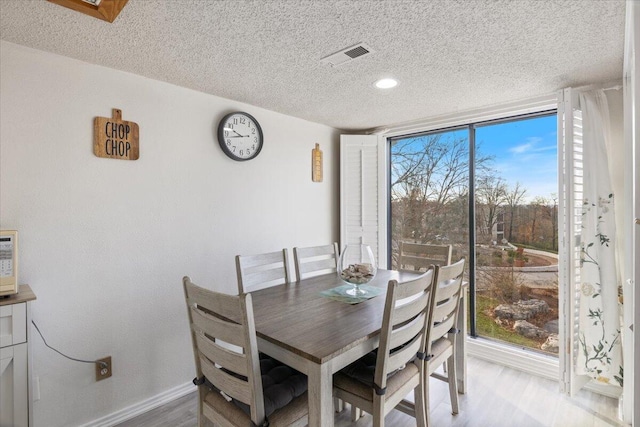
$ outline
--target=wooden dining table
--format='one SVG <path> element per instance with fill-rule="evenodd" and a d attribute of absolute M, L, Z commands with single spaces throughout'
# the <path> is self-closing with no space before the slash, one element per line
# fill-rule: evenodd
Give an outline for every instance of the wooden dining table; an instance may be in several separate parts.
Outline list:
<path fill-rule="evenodd" d="M 276 286 L 252 292 L 255 324 L 259 350 L 285 363 L 308 376 L 309 427 L 328 427 L 334 425 L 334 412 L 332 394 L 332 380 L 333 374 L 378 347 L 378 339 L 381 327 L 385 298 L 384 294 L 356 304 L 350 304 L 321 296 L 321 292 L 344 284 L 335 273 L 318 276 L 289 284 Z M 457 358 L 458 389 L 461 394 L 465 392 L 466 366 L 465 356 L 466 326 L 466 298 L 461 303 L 461 309 L 458 319 L 458 328 L 461 332 L 457 341 Z M 378 269 L 376 276 L 368 285 L 386 289 L 389 281 L 393 279 L 401 281 L 415 278 L 418 273 Z"/>

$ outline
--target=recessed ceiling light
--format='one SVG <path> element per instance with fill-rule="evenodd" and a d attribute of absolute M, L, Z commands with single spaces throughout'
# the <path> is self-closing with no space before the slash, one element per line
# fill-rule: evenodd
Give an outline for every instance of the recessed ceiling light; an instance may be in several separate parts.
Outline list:
<path fill-rule="evenodd" d="M 387 89 L 392 88 L 398 85 L 398 83 L 395 79 L 389 78 L 384 78 L 375 82 L 375 86 L 380 89 Z"/>

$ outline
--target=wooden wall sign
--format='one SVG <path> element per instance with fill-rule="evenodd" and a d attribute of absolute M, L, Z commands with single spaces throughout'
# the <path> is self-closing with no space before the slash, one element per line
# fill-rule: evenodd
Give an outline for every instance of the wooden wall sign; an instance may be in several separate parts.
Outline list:
<path fill-rule="evenodd" d="M 315 143 L 315 147 L 312 151 L 312 182 L 323 182 L 323 154 L 319 147 L 319 143 Z"/>
<path fill-rule="evenodd" d="M 127 4 L 128 0 L 48 0 L 48 1 L 68 8 L 94 17 L 111 23 L 113 22 L 124 7 Z"/>
<path fill-rule="evenodd" d="M 112 109 L 112 118 L 99 117 L 95 117 L 94 122 L 94 154 L 99 157 L 129 160 L 137 160 L 139 157 L 139 128 L 137 123 L 122 120 L 122 112 L 118 109 Z"/>

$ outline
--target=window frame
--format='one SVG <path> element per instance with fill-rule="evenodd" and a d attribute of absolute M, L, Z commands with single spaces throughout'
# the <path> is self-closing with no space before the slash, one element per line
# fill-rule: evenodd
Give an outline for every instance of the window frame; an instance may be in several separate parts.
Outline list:
<path fill-rule="evenodd" d="M 557 94 L 548 94 L 536 98 L 431 118 L 402 124 L 379 131 L 385 136 L 381 139 L 386 155 L 386 191 L 387 219 L 384 229 L 380 229 L 380 234 L 386 236 L 386 259 L 390 267 L 391 249 L 391 141 L 404 137 L 421 135 L 465 128 L 469 129 L 470 170 L 469 175 L 469 246 L 475 248 L 475 218 L 473 206 L 475 199 L 474 185 L 475 173 L 475 132 L 471 131 L 477 127 L 553 114 L 559 114 Z M 471 322 L 467 347 L 469 354 L 484 358 L 554 380 L 559 379 L 559 362 L 557 358 L 478 336 L 475 326 L 475 322 Z M 470 251 L 469 256 L 470 287 L 469 292 L 469 315 L 475 319 L 476 313 L 475 302 L 475 251 Z M 562 180 L 559 169 L 559 181 Z"/>

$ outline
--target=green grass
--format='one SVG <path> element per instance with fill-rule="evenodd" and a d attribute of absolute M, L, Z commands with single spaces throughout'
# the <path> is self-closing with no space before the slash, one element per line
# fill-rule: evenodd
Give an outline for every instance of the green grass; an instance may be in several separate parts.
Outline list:
<path fill-rule="evenodd" d="M 489 297 L 480 295 L 476 295 L 476 323 L 477 335 L 503 341 L 519 346 L 527 347 L 536 349 L 540 349 L 540 343 L 534 340 L 524 337 L 513 331 L 502 327 L 494 322 L 490 316 L 486 314 L 486 311 L 495 307 L 500 304 L 498 301 Z"/>

